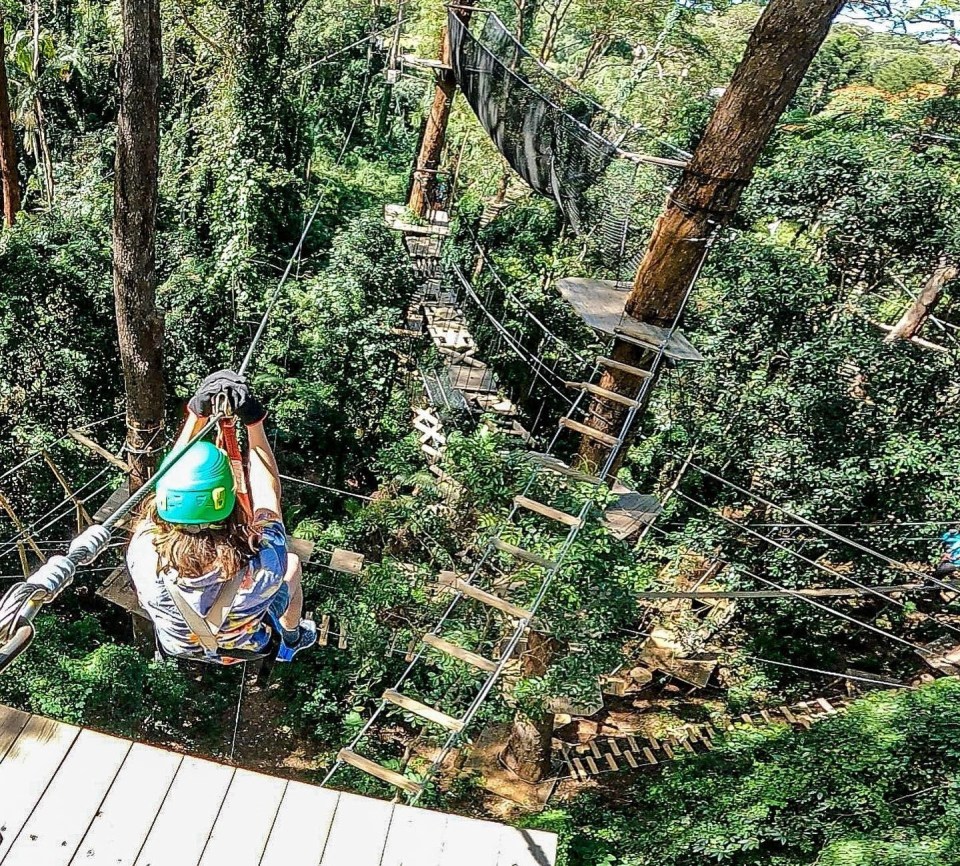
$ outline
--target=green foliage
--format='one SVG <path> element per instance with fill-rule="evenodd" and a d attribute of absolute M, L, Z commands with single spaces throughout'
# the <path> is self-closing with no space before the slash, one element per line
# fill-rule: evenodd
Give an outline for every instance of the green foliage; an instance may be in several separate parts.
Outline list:
<path fill-rule="evenodd" d="M 880 66 L 873 71 L 872 82 L 875 86 L 889 93 L 896 94 L 902 93 L 919 83 L 935 80 L 937 76 L 937 69 L 934 63 L 928 58 L 918 55 L 905 55 L 894 59 Z"/>
<path fill-rule="evenodd" d="M 527 824 L 564 833 L 565 866 L 686 866 L 707 861 L 740 866 L 799 866 L 811 863 L 852 864 L 946 864 L 960 861 L 955 823 L 958 789 L 956 779 L 959 685 L 943 680 L 919 691 L 875 695 L 855 703 L 846 714 L 821 722 L 805 733 L 777 725 L 767 729 L 743 729 L 728 735 L 711 754 L 674 761 L 656 777 L 643 776 L 619 792 L 615 805 L 587 793 L 562 810 L 547 812 Z"/>
<path fill-rule="evenodd" d="M 30 649 L 0 681 L 0 701 L 23 707 L 37 713 L 77 724 L 91 724 L 129 735 L 184 733 L 184 723 L 195 717 L 202 705 L 201 717 L 207 720 L 226 707 L 223 697 L 210 689 L 203 696 L 197 695 L 174 662 L 148 660 L 134 647 L 110 643 L 97 621 L 88 615 L 69 623 L 48 615 L 37 621 L 38 635 Z"/>

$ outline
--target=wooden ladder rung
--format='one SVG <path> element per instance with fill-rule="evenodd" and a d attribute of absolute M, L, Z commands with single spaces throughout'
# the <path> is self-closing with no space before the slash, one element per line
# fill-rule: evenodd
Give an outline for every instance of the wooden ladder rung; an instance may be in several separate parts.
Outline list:
<path fill-rule="evenodd" d="M 550 471 L 569 477 L 577 481 L 599 485 L 604 482 L 598 477 L 571 467 L 559 459 L 550 455 L 537 452 L 527 452 L 526 458 Z"/>
<path fill-rule="evenodd" d="M 567 387 L 580 390 L 629 407 L 639 406 L 639 402 L 627 396 L 610 390 L 591 383 L 570 381 L 564 383 Z"/>
<path fill-rule="evenodd" d="M 495 671 L 497 667 L 496 663 L 432 633 L 423 635 L 422 642 L 437 650 L 486 672 L 491 673 Z"/>
<path fill-rule="evenodd" d="M 551 507 L 525 496 L 519 495 L 514 498 L 515 505 L 571 527 L 578 527 L 582 525 L 582 520 L 578 517 L 566 513 Z"/>
<path fill-rule="evenodd" d="M 629 374 L 639 378 L 652 378 L 652 372 L 606 357 L 600 356 L 597 359 L 597 363 L 601 366 Z"/>
<path fill-rule="evenodd" d="M 503 541 L 498 538 L 494 538 L 492 543 L 494 548 L 499 551 L 504 552 L 524 561 L 546 568 L 555 568 L 557 563 L 524 549 Z"/>
<path fill-rule="evenodd" d="M 440 585 L 453 591 L 459 592 L 464 595 L 503 612 L 518 619 L 529 619 L 533 616 L 531 612 L 470 584 L 457 577 L 453 572 L 441 572 L 438 577 Z"/>
<path fill-rule="evenodd" d="M 338 752 L 337 760 L 341 761 L 398 788 L 415 795 L 421 793 L 422 785 L 407 778 L 401 774 L 387 768 L 348 749 L 344 748 Z"/>
<path fill-rule="evenodd" d="M 383 700 L 393 704 L 417 716 L 454 732 L 460 732 L 464 726 L 463 722 L 457 719 L 392 689 L 388 689 L 383 694 Z"/>
<path fill-rule="evenodd" d="M 618 446 L 621 442 L 616 438 L 586 425 L 568 418 L 564 417 L 560 419 L 560 426 L 564 427 L 580 434 L 596 440 L 610 447 Z"/>

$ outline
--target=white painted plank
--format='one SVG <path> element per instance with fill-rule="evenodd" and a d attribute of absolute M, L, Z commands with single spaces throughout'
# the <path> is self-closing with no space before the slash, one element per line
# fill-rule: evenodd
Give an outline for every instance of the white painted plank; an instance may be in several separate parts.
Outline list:
<path fill-rule="evenodd" d="M 259 866 L 265 848 L 286 787 L 285 780 L 237 768 L 199 866 Z"/>
<path fill-rule="evenodd" d="M 447 814 L 398 805 L 394 809 L 381 866 L 441 866 Z"/>
<path fill-rule="evenodd" d="M 394 805 L 383 801 L 341 792 L 329 837 L 320 866 L 380 866 Z"/>
<path fill-rule="evenodd" d="M 66 866 L 72 858 L 112 784 L 132 745 L 130 741 L 118 739 L 90 730 L 82 730 L 29 818 L 16 838 L 3 861 L 4 866 Z"/>
<path fill-rule="evenodd" d="M 144 843 L 183 759 L 182 755 L 141 744 L 135 743 L 123 764 L 106 798 L 83 839 L 71 863 L 80 866 L 132 866 Z"/>
<path fill-rule="evenodd" d="M 18 737 L 30 718 L 30 714 L 4 706 L 0 705 L 0 762 Z"/>
<path fill-rule="evenodd" d="M 136 866 L 193 866 L 198 863 L 222 804 L 234 772 L 232 768 L 185 756 L 175 777 L 154 824 L 136 861 Z"/>
<path fill-rule="evenodd" d="M 259 866 L 288 866 L 292 863 L 302 866 L 318 866 L 323 855 L 339 798 L 339 792 L 326 790 L 291 781 L 287 785 Z"/>
<path fill-rule="evenodd" d="M 32 716 L 0 764 L 0 862 L 5 857 L 79 733 L 79 728 L 39 717 Z"/>
<path fill-rule="evenodd" d="M 488 822 L 450 815 L 446 826 L 442 865 L 447 866 L 497 866 L 500 838 L 500 825 Z"/>
<path fill-rule="evenodd" d="M 556 835 L 541 831 L 522 829 L 503 825 L 501 832 L 497 866 L 554 866 L 556 858 Z"/>

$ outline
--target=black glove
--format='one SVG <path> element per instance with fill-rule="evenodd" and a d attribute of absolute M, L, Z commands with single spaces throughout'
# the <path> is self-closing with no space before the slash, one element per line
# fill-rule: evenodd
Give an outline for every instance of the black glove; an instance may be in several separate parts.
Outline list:
<path fill-rule="evenodd" d="M 194 414 L 201 417 L 207 417 L 216 412 L 219 395 L 225 394 L 230 407 L 234 413 L 245 425 L 250 426 L 260 422 L 265 418 L 266 412 L 261 403 L 251 394 L 245 378 L 230 370 L 221 370 L 207 376 L 188 404 L 188 409 Z"/>

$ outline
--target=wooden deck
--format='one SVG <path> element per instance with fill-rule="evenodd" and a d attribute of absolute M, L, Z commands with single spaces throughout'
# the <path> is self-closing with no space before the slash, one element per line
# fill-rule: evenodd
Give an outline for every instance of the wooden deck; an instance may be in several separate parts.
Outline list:
<path fill-rule="evenodd" d="M 210 866 L 223 863 L 232 866 L 495 866 L 554 866 L 556 847 L 555 836 L 319 788 L 191 757 L 0 707 L 0 866 Z"/>

